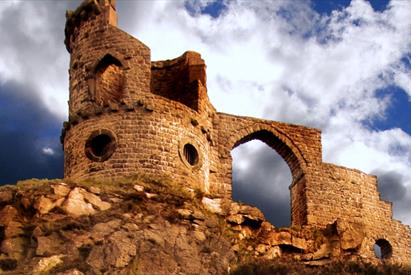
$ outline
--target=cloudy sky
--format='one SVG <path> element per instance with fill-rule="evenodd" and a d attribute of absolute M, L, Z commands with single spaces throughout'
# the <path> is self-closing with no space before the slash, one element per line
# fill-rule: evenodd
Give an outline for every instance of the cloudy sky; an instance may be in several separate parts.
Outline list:
<path fill-rule="evenodd" d="M 362 170 L 379 176 L 379 185 L 383 198 L 394 201 L 394 216 L 411 225 L 411 94 L 411 0 L 337 0 L 333 1 L 317 0 L 258 0 L 144 1 L 118 0 L 119 26 L 151 47 L 152 60 L 170 59 L 178 56 L 188 49 L 200 52 L 206 61 L 209 97 L 218 111 L 311 126 L 322 130 L 323 156 L 324 161 Z M 57 0 L 0 0 L 0 184 L 13 183 L 18 179 L 35 177 L 44 178 L 62 177 L 63 163 L 59 137 L 62 123 L 67 117 L 69 55 L 63 43 L 64 38 L 65 10 L 77 7 L 81 1 Z M 290 173 L 286 164 L 275 152 L 259 141 L 252 141 L 233 150 L 234 168 L 234 198 L 258 205 L 277 226 L 290 224 L 289 195 Z"/>

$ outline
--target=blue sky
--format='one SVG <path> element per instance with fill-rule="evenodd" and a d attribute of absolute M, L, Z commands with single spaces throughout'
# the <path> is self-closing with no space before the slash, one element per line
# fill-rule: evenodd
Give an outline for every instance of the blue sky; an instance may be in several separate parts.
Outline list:
<path fill-rule="evenodd" d="M 411 115 L 411 1 L 394 0 L 308 1 L 283 0 L 279 1 L 126 1 L 118 0 L 119 26 L 151 47 L 152 60 L 175 58 L 188 49 L 200 52 L 207 65 L 208 95 L 218 111 L 304 125 L 322 129 L 323 160 L 381 176 L 382 197 L 394 199 L 395 217 L 411 224 L 411 138 L 411 124 L 408 119 Z M 11 183 L 22 178 L 49 178 L 62 177 L 63 156 L 59 139 L 62 124 L 67 117 L 69 55 L 63 44 L 64 36 L 65 10 L 75 8 L 81 2 L 65 0 L 11 1 L 0 1 L 0 100 L 0 184 Z M 290 182 L 288 168 L 275 152 L 257 143 L 249 143 L 233 151 L 236 184 L 234 192 L 239 197 L 254 191 L 253 200 L 269 213 L 289 211 L 288 186 Z M 280 217 L 275 222 L 286 225 L 289 217 Z M 274 200 L 279 201 L 275 206 L 269 202 Z"/>

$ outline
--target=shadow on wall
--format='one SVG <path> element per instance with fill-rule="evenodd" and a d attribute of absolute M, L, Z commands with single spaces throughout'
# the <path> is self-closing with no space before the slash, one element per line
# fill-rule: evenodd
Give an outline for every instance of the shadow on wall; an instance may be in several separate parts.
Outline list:
<path fill-rule="evenodd" d="M 252 140 L 233 149 L 231 153 L 233 160 L 233 181 L 232 194 L 233 200 L 253 205 L 259 208 L 270 222 L 274 225 L 278 227 L 290 226 L 291 222 L 290 195 L 289 185 L 291 184 L 292 180 L 291 172 L 287 164 L 277 152 L 264 143 L 258 140 Z"/>

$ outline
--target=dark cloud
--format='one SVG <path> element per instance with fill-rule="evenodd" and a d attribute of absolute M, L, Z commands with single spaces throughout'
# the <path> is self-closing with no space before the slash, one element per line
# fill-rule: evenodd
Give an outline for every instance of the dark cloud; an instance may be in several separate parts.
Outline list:
<path fill-rule="evenodd" d="M 35 95 L 36 93 L 28 88 L 16 83 L 7 82 L 0 86 L 0 153 L 0 184 L 13 183 L 20 179 L 31 178 L 61 178 L 63 175 L 63 157 L 62 148 L 59 142 L 59 138 L 62 122 L 49 112 Z M 46 153 L 42 150 L 49 148 Z"/>
<path fill-rule="evenodd" d="M 247 203 L 255 206 L 262 210 L 268 220 L 269 220 L 276 226 L 289 226 L 291 222 L 290 197 L 289 186 L 291 183 L 291 173 L 286 163 L 274 150 L 267 146 L 260 147 L 255 151 L 249 149 L 246 144 L 234 150 L 242 150 L 233 157 L 233 199 L 239 201 Z M 248 164 L 246 168 L 241 169 L 239 163 L 246 160 Z"/>
<path fill-rule="evenodd" d="M 378 179 L 378 188 L 383 199 L 393 202 L 398 202 L 404 199 L 406 194 L 407 189 L 404 184 L 404 176 L 398 172 L 392 171 L 387 172 L 376 170 L 371 173 L 377 175 Z"/>
<path fill-rule="evenodd" d="M 409 218 L 411 206 L 411 194 L 407 188 L 406 182 L 407 180 L 406 176 L 395 171 L 375 170 L 371 173 L 377 175 L 378 181 L 378 189 L 381 195 L 382 199 L 393 203 L 393 213 L 395 218 L 399 220 L 403 221 L 409 224 Z"/>
<path fill-rule="evenodd" d="M 56 90 L 52 96 L 66 96 L 58 93 L 68 92 L 68 87 L 62 91 L 61 87 L 55 87 L 67 80 L 68 54 L 63 43 L 64 39 L 65 11 L 69 8 L 77 6 L 80 1 L 59 1 L 45 0 L 43 1 L 23 1 L 4 9 L 0 18 L 0 35 L 2 39 L 1 46 L 0 67 L 6 71 L 0 77 L 0 184 L 13 183 L 20 179 L 31 178 L 61 178 L 63 174 L 63 154 L 59 139 L 62 121 L 45 106 L 46 91 L 44 85 L 48 85 Z"/>

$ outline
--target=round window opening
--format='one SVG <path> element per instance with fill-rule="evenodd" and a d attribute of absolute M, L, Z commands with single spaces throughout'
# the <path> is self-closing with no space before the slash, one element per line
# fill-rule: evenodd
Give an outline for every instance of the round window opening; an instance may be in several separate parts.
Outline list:
<path fill-rule="evenodd" d="M 389 259 L 392 255 L 392 247 L 391 245 L 387 240 L 383 239 L 378 239 L 374 245 L 374 252 L 376 257 L 382 260 L 387 259 Z"/>
<path fill-rule="evenodd" d="M 115 150 L 116 146 L 116 141 L 114 137 L 110 132 L 106 131 L 99 131 L 92 134 L 87 141 L 85 151 L 88 158 L 94 161 L 104 161 L 111 157 Z"/>
<path fill-rule="evenodd" d="M 199 156 L 197 151 L 195 147 L 191 144 L 185 144 L 183 149 L 184 157 L 188 163 L 192 166 L 196 165 L 197 164 L 199 160 Z"/>

